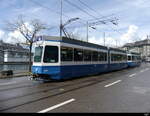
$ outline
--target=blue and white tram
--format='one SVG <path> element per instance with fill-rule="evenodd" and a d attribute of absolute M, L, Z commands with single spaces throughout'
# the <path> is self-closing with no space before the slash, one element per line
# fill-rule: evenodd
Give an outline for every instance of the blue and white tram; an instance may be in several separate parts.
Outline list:
<path fill-rule="evenodd" d="M 97 74 L 102 72 L 106 72 L 108 69 L 108 52 L 107 47 L 101 46 L 98 45 L 85 42 L 82 42 L 78 40 L 74 40 L 66 38 L 59 39 L 61 38 L 57 37 L 48 37 L 47 36 L 43 37 L 44 41 L 42 43 L 41 41 L 37 42 L 37 44 L 35 48 L 34 60 L 32 68 L 32 72 L 34 76 L 47 77 L 51 79 L 56 79 L 56 80 L 73 78 L 74 77 Z"/>
<path fill-rule="evenodd" d="M 41 41 L 36 42 L 35 48 L 34 59 L 32 68 L 32 72 L 34 76 L 34 77 L 38 77 L 52 79 L 58 80 L 65 79 L 73 78 L 82 76 L 98 74 L 104 72 L 119 70 L 127 67 L 127 56 L 125 52 L 125 51 L 120 50 L 112 48 L 107 48 L 107 47 L 94 44 L 77 40 L 65 38 L 66 37 L 60 38 L 61 37 L 42 36 L 43 40 Z"/>
<path fill-rule="evenodd" d="M 118 49 L 113 48 L 109 48 L 108 52 L 109 50 L 109 57 L 110 55 L 109 62 L 109 69 L 107 70 L 111 71 L 123 69 L 128 67 L 127 62 L 127 56 L 126 51 Z"/>
<path fill-rule="evenodd" d="M 129 53 L 127 54 L 128 60 L 127 59 L 128 67 L 135 67 L 140 65 L 141 63 L 141 58 L 140 54 L 132 52 L 133 53 Z"/>

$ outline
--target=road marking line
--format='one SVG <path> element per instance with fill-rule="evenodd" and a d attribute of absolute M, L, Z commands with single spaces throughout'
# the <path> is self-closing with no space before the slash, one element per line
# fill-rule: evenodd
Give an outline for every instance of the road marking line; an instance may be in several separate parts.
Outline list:
<path fill-rule="evenodd" d="M 108 87 L 113 85 L 122 81 L 123 80 L 119 80 L 117 81 L 116 81 L 107 85 L 103 86 L 105 87 Z"/>
<path fill-rule="evenodd" d="M 148 71 L 149 69 L 150 68 L 146 68 L 145 71 Z"/>
<path fill-rule="evenodd" d="M 38 112 L 39 113 L 45 113 L 52 110 L 64 105 L 69 103 L 75 101 L 75 99 L 71 99 L 69 100 L 68 100 L 59 104 L 55 105 L 51 107 Z"/>
<path fill-rule="evenodd" d="M 140 72 L 142 73 L 146 70 L 142 70 Z"/>
<path fill-rule="evenodd" d="M 0 86 L 5 85 L 15 84 L 16 82 L 15 80 L 14 82 L 10 82 L 4 83 L 0 83 Z"/>
<path fill-rule="evenodd" d="M 129 75 L 129 77 L 132 77 L 136 75 L 136 73 Z"/>

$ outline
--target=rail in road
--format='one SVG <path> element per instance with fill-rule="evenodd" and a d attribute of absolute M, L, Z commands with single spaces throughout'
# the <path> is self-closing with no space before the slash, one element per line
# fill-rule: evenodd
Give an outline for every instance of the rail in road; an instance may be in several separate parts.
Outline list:
<path fill-rule="evenodd" d="M 45 83 L 41 82 L 37 82 L 29 80 L 29 77 L 24 77 L 21 79 L 14 79 L 4 82 L 0 82 L 0 104 L 1 102 L 0 108 L 0 112 L 5 112 L 12 111 L 13 113 L 13 109 L 16 109 L 15 111 L 17 112 L 17 108 L 23 107 L 29 105 L 37 103 L 37 102 L 49 99 L 52 99 L 58 96 L 64 95 L 69 93 L 73 93 L 77 90 L 80 90 L 84 88 L 89 88 L 90 86 L 94 86 L 98 84 L 104 84 L 103 88 L 109 88 L 116 85 L 121 83 L 122 82 L 127 79 L 137 77 L 135 76 L 141 73 L 144 73 L 149 70 L 149 65 L 144 64 L 140 67 L 136 67 L 136 68 L 122 70 L 104 74 L 93 76 L 75 79 L 61 82 L 57 82 L 53 81 Z M 34 111 L 37 112 L 41 113 L 43 112 L 47 112 L 65 105 L 67 104 L 71 104 L 71 102 L 75 102 L 76 100 L 75 98 L 71 98 L 65 101 L 54 105 L 55 106 L 50 107 L 46 107 L 38 111 Z M 32 112 L 32 109 L 31 111 L 28 112 Z"/>

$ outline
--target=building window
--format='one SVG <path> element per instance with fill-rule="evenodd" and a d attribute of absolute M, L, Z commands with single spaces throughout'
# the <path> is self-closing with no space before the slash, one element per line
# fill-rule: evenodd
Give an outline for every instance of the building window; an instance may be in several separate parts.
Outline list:
<path fill-rule="evenodd" d="M 73 61 L 73 48 L 67 47 L 61 47 L 61 61 Z"/>

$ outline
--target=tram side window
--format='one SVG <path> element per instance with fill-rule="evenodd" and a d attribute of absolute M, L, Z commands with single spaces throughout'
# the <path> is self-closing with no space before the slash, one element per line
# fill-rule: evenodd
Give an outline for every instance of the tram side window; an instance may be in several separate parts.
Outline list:
<path fill-rule="evenodd" d="M 74 61 L 83 61 L 83 50 L 81 49 L 76 49 L 75 47 L 74 52 Z"/>
<path fill-rule="evenodd" d="M 111 54 L 111 61 L 115 61 L 115 54 Z"/>
<path fill-rule="evenodd" d="M 94 51 L 92 53 L 92 61 L 98 61 L 98 52 Z"/>
<path fill-rule="evenodd" d="M 123 60 L 126 61 L 127 61 L 127 55 L 123 55 Z"/>
<path fill-rule="evenodd" d="M 119 55 L 115 54 L 111 54 L 111 61 L 119 61 L 120 57 Z"/>
<path fill-rule="evenodd" d="M 91 61 L 91 51 L 87 50 L 84 50 L 84 61 Z"/>
<path fill-rule="evenodd" d="M 127 56 L 126 55 L 118 54 L 111 54 L 111 61 L 126 61 L 127 60 Z"/>
<path fill-rule="evenodd" d="M 73 59 L 73 48 L 67 47 L 61 47 L 61 61 L 72 61 Z"/>
<path fill-rule="evenodd" d="M 104 55 L 104 61 L 107 61 L 107 53 L 103 53 Z"/>
<path fill-rule="evenodd" d="M 118 55 L 117 60 L 118 61 L 122 61 L 123 57 L 123 55 L 118 54 L 117 57 Z"/>
<path fill-rule="evenodd" d="M 101 52 L 100 53 L 99 51 L 98 56 L 99 61 L 107 61 L 107 53 Z"/>
<path fill-rule="evenodd" d="M 43 61 L 46 63 L 57 63 L 58 61 L 58 47 L 56 46 L 46 46 L 45 48 L 44 57 Z"/>
<path fill-rule="evenodd" d="M 135 56 L 132 56 L 132 61 L 135 61 Z"/>

